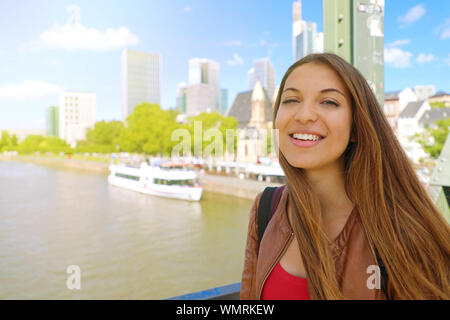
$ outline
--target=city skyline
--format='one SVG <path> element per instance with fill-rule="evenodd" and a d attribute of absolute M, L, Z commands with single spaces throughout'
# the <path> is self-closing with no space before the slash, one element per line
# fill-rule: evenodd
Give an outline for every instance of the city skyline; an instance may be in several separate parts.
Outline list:
<path fill-rule="evenodd" d="M 117 2 L 60 1 L 51 4 L 39 1 L 2 2 L 0 6 L 2 43 L 0 47 L 0 129 L 45 129 L 46 107 L 58 104 L 58 94 L 62 91 L 90 92 L 97 95 L 97 121 L 122 120 L 122 101 L 120 56 L 123 49 L 162 54 L 161 91 L 161 106 L 165 109 L 176 106 L 176 91 L 179 83 L 188 80 L 188 60 L 199 56 L 219 62 L 220 68 L 220 88 L 228 90 L 228 104 L 232 103 L 237 94 L 248 89 L 247 73 L 256 59 L 269 58 L 275 69 L 276 87 L 283 74 L 292 63 L 292 1 L 279 1 L 275 8 L 272 1 L 250 1 L 243 3 L 214 3 L 199 0 L 175 3 L 135 1 L 133 5 Z M 391 92 L 418 85 L 434 85 L 437 91 L 450 91 L 450 82 L 447 75 L 450 70 L 450 3 L 445 1 L 386 1 L 384 23 L 385 33 L 385 92 Z M 302 0 L 302 19 L 317 23 L 317 32 L 323 32 L 322 1 Z"/>

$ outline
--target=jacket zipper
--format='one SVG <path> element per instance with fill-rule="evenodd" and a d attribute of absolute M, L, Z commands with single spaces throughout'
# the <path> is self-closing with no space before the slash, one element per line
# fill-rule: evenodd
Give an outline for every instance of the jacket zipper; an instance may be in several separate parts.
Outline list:
<path fill-rule="evenodd" d="M 260 287 L 259 293 L 258 296 L 258 300 L 262 299 L 261 298 L 263 288 L 266 281 L 269 275 L 272 271 L 276 264 L 287 249 L 289 245 L 293 238 L 294 233 L 292 231 L 288 239 L 283 248 L 283 249 L 278 255 L 274 262 L 269 269 L 264 278 Z"/>

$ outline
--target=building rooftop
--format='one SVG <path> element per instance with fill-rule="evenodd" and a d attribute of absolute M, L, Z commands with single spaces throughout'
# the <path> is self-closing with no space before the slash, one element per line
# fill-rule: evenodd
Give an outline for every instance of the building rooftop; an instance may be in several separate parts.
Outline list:
<path fill-rule="evenodd" d="M 399 99 L 399 95 L 401 91 L 400 90 L 398 91 L 390 92 L 386 92 L 384 98 L 384 100 L 395 100 Z"/>
<path fill-rule="evenodd" d="M 420 101 L 409 102 L 403 110 L 399 115 L 399 118 L 411 118 L 415 117 L 417 113 L 425 101 L 423 100 L 418 100 Z"/>
<path fill-rule="evenodd" d="M 443 91 L 440 91 L 438 92 L 432 96 L 428 97 L 430 98 L 441 97 L 441 96 L 450 95 L 450 93 L 447 93 Z"/>
<path fill-rule="evenodd" d="M 432 109 L 425 112 L 421 118 L 420 117 L 419 123 L 425 126 L 427 126 L 432 123 L 436 121 L 438 121 L 442 119 L 450 118 L 450 108 L 435 108 L 437 109 Z"/>
<path fill-rule="evenodd" d="M 227 113 L 226 116 L 233 117 L 237 118 L 238 124 L 238 128 L 241 129 L 247 127 L 249 121 L 250 123 L 252 106 L 251 102 L 253 90 L 238 93 Z M 266 121 L 272 121 L 273 117 L 273 110 L 272 105 L 265 89 L 263 88 L 265 103 L 264 108 Z"/>

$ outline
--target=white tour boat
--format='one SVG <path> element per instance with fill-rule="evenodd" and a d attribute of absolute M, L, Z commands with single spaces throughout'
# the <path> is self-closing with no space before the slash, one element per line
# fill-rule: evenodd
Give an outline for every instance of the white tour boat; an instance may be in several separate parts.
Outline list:
<path fill-rule="evenodd" d="M 147 163 L 142 163 L 140 168 L 136 168 L 119 165 L 109 165 L 110 174 L 108 177 L 108 182 L 113 185 L 147 194 L 179 199 L 194 201 L 200 201 L 203 190 L 200 185 L 198 178 L 197 173 L 191 170 L 186 170 L 172 169 L 168 170 L 153 166 L 148 166 Z"/>

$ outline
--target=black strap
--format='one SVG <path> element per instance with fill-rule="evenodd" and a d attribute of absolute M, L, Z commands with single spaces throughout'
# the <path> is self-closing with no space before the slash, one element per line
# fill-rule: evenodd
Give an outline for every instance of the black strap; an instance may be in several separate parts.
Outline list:
<path fill-rule="evenodd" d="M 258 207 L 257 226 L 258 235 L 258 239 L 259 243 L 260 243 L 266 228 L 270 220 L 271 216 L 270 212 L 271 204 L 272 197 L 276 187 L 266 187 L 260 199 Z"/>
<path fill-rule="evenodd" d="M 276 191 L 277 187 L 266 187 L 260 199 L 258 210 L 257 222 L 258 238 L 259 244 L 260 244 L 266 228 L 271 218 L 278 203 L 274 203 L 274 200 L 280 200 L 274 198 Z M 379 254 L 377 249 L 375 247 L 375 251 L 377 263 L 380 269 L 381 277 L 381 289 L 384 293 L 388 300 L 390 298 L 387 291 L 387 287 L 388 277 L 387 270 L 384 263 Z M 278 192 L 281 192 L 282 189 L 279 189 Z M 284 187 L 278 187 L 283 189 Z"/>

